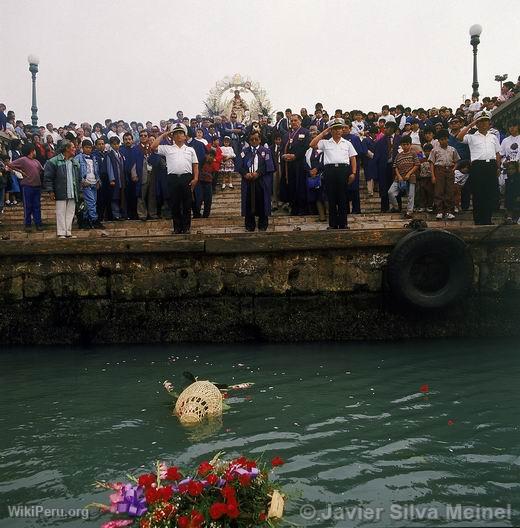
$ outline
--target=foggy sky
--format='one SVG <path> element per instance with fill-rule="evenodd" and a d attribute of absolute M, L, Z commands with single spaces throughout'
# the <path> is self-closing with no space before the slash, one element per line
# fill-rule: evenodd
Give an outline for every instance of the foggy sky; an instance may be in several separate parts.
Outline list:
<path fill-rule="evenodd" d="M 219 79 L 237 72 L 258 82 L 268 92 L 274 111 L 289 107 L 298 112 L 303 105 L 311 111 L 319 100 L 330 113 L 336 108 L 378 110 L 384 103 L 430 107 L 434 105 L 459 106 L 463 96 L 471 96 L 472 58 L 468 29 L 475 22 L 484 26 L 478 53 L 480 95 L 499 95 L 495 75 L 507 73 L 512 81 L 520 74 L 519 47 L 520 20 L 517 0 L 488 1 L 476 0 L 221 0 L 213 1 L 137 0 L 0 0 L 2 15 L 0 67 L 0 99 L 25 122 L 30 122 L 31 86 L 27 55 L 39 55 L 38 92 L 39 124 L 101 121 L 106 118 L 145 121 L 173 117 L 180 108 L 189 117 L 202 112 L 205 95 Z"/>

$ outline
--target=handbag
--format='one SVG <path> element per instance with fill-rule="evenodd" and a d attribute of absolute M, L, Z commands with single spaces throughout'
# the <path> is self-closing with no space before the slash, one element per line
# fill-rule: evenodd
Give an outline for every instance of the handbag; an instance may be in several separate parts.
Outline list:
<path fill-rule="evenodd" d="M 307 186 L 309 190 L 316 190 L 320 188 L 321 186 L 321 173 L 319 173 L 315 176 L 308 176 L 307 179 Z"/>

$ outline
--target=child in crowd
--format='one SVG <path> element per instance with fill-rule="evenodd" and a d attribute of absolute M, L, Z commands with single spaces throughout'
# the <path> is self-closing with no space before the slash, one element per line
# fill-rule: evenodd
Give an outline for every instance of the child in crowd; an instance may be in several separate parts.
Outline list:
<path fill-rule="evenodd" d="M 235 170 L 234 163 L 234 159 L 236 155 L 231 145 L 231 139 L 229 136 L 225 136 L 223 142 L 223 146 L 221 147 L 222 155 L 222 160 L 221 164 L 220 169 L 223 179 L 222 189 L 224 190 L 227 184 L 230 189 L 233 189 L 232 174 Z"/>
<path fill-rule="evenodd" d="M 448 145 L 449 134 L 447 130 L 442 130 L 437 134 L 438 146 L 434 146 L 429 158 L 432 170 L 432 180 L 434 184 L 434 196 L 435 208 L 437 212 L 436 218 L 440 221 L 444 217 L 449 220 L 454 219 L 454 198 L 455 194 L 454 185 L 454 171 L 456 164 L 460 159 L 459 155 L 455 149 Z"/>
<path fill-rule="evenodd" d="M 216 152 L 214 149 L 210 149 L 206 155 L 202 166 L 200 170 L 199 178 L 200 192 L 196 196 L 194 216 L 196 218 L 205 217 L 203 218 L 208 218 L 211 211 L 213 188 L 213 172 L 216 156 Z M 204 205 L 204 210 L 201 216 L 201 208 L 203 203 Z"/>
<path fill-rule="evenodd" d="M 220 146 L 220 142 L 219 138 L 215 136 L 211 141 L 206 147 L 207 152 L 212 152 L 213 156 L 213 161 L 211 169 L 213 181 L 212 188 L 213 193 L 216 189 L 218 180 L 218 175 L 220 170 L 222 159 L 222 151 Z"/>
<path fill-rule="evenodd" d="M 455 203 L 454 210 L 457 214 L 461 207 L 461 202 L 462 190 L 466 183 L 469 177 L 470 165 L 471 165 L 470 160 L 459 160 L 456 165 L 456 168 L 454 174 L 454 201 Z"/>
<path fill-rule="evenodd" d="M 412 141 L 410 136 L 402 136 L 400 143 L 401 151 L 397 155 L 393 165 L 395 175 L 394 180 L 388 192 L 389 201 L 391 206 L 391 212 L 399 212 L 397 198 L 398 194 L 408 194 L 407 211 L 405 215 L 406 218 L 413 218 L 415 192 L 416 174 L 419 168 L 419 161 L 416 153 L 411 150 Z"/>
<path fill-rule="evenodd" d="M 82 152 L 76 155 L 76 159 L 79 163 L 80 167 L 81 183 L 81 188 L 86 208 L 84 215 L 85 223 L 85 227 L 90 228 L 103 228 L 104 226 L 99 222 L 97 210 L 97 192 L 101 185 L 99 173 L 98 160 L 92 156 L 93 149 L 93 145 L 91 141 L 87 139 L 82 141 Z"/>
<path fill-rule="evenodd" d="M 420 161 L 420 166 L 417 178 L 416 196 L 417 212 L 421 212 L 425 211 L 429 212 L 433 212 L 434 191 L 432 179 L 432 173 L 430 163 L 428 159 L 433 147 L 430 143 L 426 143 L 422 148 L 424 154 L 421 154 Z"/>

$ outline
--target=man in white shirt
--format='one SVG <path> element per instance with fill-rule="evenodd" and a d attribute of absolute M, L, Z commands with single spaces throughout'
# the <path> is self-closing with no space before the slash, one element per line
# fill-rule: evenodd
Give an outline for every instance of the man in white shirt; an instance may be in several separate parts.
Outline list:
<path fill-rule="evenodd" d="M 379 119 L 384 119 L 386 124 L 386 122 L 396 122 L 395 118 L 389 111 L 389 106 L 385 104 L 382 108 L 382 112 Z"/>
<path fill-rule="evenodd" d="M 168 129 L 154 140 L 150 147 L 153 150 L 157 149 L 158 154 L 165 157 L 168 172 L 167 183 L 173 222 L 173 230 L 174 234 L 190 233 L 191 224 L 191 216 L 193 192 L 198 182 L 199 173 L 198 160 L 195 150 L 185 144 L 187 134 L 187 130 L 184 124 L 178 123 Z M 161 145 L 161 141 L 169 134 L 173 135 L 174 145 Z"/>
<path fill-rule="evenodd" d="M 342 137 L 345 121 L 341 118 L 337 118 L 330 121 L 327 128 L 311 140 L 309 147 L 318 149 L 323 152 L 324 173 L 325 183 L 329 204 L 329 229 L 347 229 L 347 186 L 354 181 L 357 167 L 356 162 L 357 153 L 351 142 Z M 328 133 L 332 135 L 331 139 L 323 139 Z"/>
<path fill-rule="evenodd" d="M 468 110 L 471 112 L 476 112 L 480 111 L 481 107 L 481 103 L 478 101 L 478 97 L 476 96 L 472 96 L 472 103 L 469 105 Z"/>
<path fill-rule="evenodd" d="M 471 162 L 470 177 L 473 196 L 473 216 L 475 225 L 492 225 L 492 213 L 497 207 L 499 197 L 498 182 L 501 160 L 499 143 L 495 135 L 489 132 L 491 114 L 483 110 L 475 115 L 475 120 L 459 132 L 456 138 L 469 145 Z M 467 134 L 475 125 L 478 131 L 473 134 Z"/>
<path fill-rule="evenodd" d="M 61 142 L 62 138 L 59 133 L 55 130 L 52 123 L 47 123 L 46 127 L 48 131 L 46 135 L 51 135 L 53 138 L 54 144 L 57 144 L 60 140 Z"/>

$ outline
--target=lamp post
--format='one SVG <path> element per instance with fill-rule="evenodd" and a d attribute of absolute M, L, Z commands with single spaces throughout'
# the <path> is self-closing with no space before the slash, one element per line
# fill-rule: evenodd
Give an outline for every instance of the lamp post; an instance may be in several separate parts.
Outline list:
<path fill-rule="evenodd" d="M 39 58 L 34 55 L 28 55 L 29 70 L 32 76 L 32 96 L 31 117 L 33 132 L 37 131 L 38 116 L 37 113 L 38 112 L 36 96 L 36 75 L 38 71 Z"/>
<path fill-rule="evenodd" d="M 478 24 L 475 24 L 470 27 L 469 31 L 471 39 L 470 42 L 473 47 L 473 78 L 472 89 L 473 87 L 472 97 L 479 97 L 478 87 L 479 87 L 478 79 L 477 66 L 477 48 L 480 41 L 480 37 L 482 30 L 482 26 Z"/>

